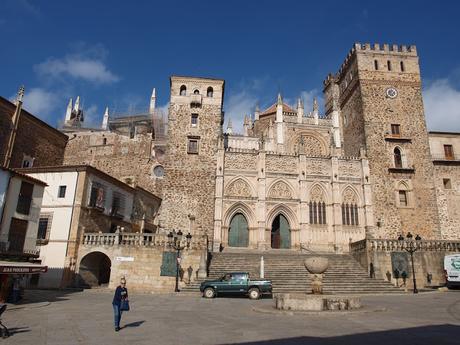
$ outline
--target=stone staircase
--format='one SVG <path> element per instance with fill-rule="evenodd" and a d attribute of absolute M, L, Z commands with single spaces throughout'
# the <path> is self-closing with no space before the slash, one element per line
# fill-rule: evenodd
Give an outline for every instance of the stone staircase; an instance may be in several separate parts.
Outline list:
<path fill-rule="evenodd" d="M 306 270 L 303 263 L 306 258 L 317 255 L 288 251 L 269 251 L 264 253 L 258 252 L 231 252 L 213 253 L 207 280 L 217 279 L 227 272 L 235 272 L 240 271 L 249 272 L 251 277 L 256 278 L 260 276 L 260 257 L 264 256 L 265 278 L 272 280 L 274 293 L 304 293 L 309 292 L 311 281 L 311 276 Z M 378 293 L 401 293 L 402 290 L 383 280 L 370 278 L 366 270 L 350 255 L 342 254 L 321 254 L 329 259 L 329 267 L 324 276 L 323 284 L 324 294 L 355 294 Z M 200 280 L 182 288 L 181 291 L 199 291 Z"/>

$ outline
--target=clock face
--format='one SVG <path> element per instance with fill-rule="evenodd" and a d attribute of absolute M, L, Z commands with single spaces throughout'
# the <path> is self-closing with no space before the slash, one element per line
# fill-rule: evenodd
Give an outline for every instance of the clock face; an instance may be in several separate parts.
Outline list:
<path fill-rule="evenodd" d="M 392 87 L 391 87 L 387 89 L 386 92 L 387 97 L 392 98 L 392 99 L 397 97 L 398 94 L 396 89 Z"/>

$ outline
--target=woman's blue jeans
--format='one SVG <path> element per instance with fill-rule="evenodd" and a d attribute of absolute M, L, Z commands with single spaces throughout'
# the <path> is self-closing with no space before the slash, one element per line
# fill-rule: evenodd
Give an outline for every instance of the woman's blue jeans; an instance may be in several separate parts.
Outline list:
<path fill-rule="evenodd" d="M 120 309 L 120 305 L 117 305 L 113 304 L 114 318 L 114 324 L 115 328 L 119 328 L 120 327 L 120 323 L 122 314 L 122 311 Z"/>

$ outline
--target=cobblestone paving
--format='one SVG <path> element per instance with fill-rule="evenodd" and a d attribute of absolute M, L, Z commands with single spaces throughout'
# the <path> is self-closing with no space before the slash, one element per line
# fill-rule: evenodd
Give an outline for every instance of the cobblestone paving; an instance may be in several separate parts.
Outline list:
<path fill-rule="evenodd" d="M 131 311 L 122 316 L 122 329 L 117 333 L 113 328 L 111 300 L 112 292 L 88 290 L 83 292 L 67 293 L 51 291 L 27 291 L 28 303 L 6 311 L 1 319 L 13 333 L 11 338 L 0 340 L 1 344 L 47 344 L 51 345 L 84 344 L 229 344 L 371 344 L 459 344 L 460 326 L 460 291 L 433 292 L 416 295 L 367 296 L 362 298 L 365 308 L 359 312 L 342 314 L 307 314 L 284 315 L 276 313 L 260 313 L 253 309 L 268 309 L 273 302 L 269 299 L 253 301 L 243 298 L 221 298 L 206 300 L 196 295 L 141 295 L 131 294 Z"/>

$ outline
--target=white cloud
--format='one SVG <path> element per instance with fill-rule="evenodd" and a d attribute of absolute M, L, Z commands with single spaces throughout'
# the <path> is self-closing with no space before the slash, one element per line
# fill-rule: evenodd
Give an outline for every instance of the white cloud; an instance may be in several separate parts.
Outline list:
<path fill-rule="evenodd" d="M 98 106 L 94 104 L 92 106 L 86 107 L 83 108 L 84 116 L 84 122 L 83 122 L 85 127 L 97 127 L 101 125 L 102 121 L 103 114 L 98 113 Z"/>
<path fill-rule="evenodd" d="M 323 104 L 324 102 L 322 93 L 319 90 L 315 88 L 316 89 L 306 90 L 301 92 L 301 98 L 303 99 L 304 103 L 305 114 L 308 115 L 313 109 L 313 101 L 316 96 L 319 106 L 319 111 L 320 115 L 324 115 Z"/>
<path fill-rule="evenodd" d="M 249 91 L 242 90 L 236 93 L 230 95 L 226 103 L 225 110 L 225 117 L 224 132 L 227 127 L 228 119 L 231 119 L 234 133 L 242 133 L 244 115 L 249 115 L 253 113 L 255 106 L 257 102 L 257 97 Z"/>
<path fill-rule="evenodd" d="M 427 126 L 429 130 L 448 131 L 455 131 L 460 132 L 460 90 L 456 89 L 449 81 L 448 79 L 439 79 L 429 84 L 427 88 L 423 92 L 426 119 L 427 121 Z"/>
<path fill-rule="evenodd" d="M 51 113 L 55 110 L 60 106 L 63 106 L 59 102 L 60 100 L 54 92 L 46 90 L 42 88 L 33 88 L 26 91 L 24 96 L 23 105 L 24 109 L 28 111 L 34 115 L 42 119 L 46 119 L 50 117 Z"/>
<path fill-rule="evenodd" d="M 58 79 L 64 77 L 69 77 L 99 84 L 105 84 L 117 82 L 120 78 L 109 70 L 101 58 L 93 57 L 88 57 L 76 54 L 77 55 L 68 55 L 60 59 L 50 58 L 43 62 L 35 66 L 35 69 L 39 75 L 46 77 Z"/>

